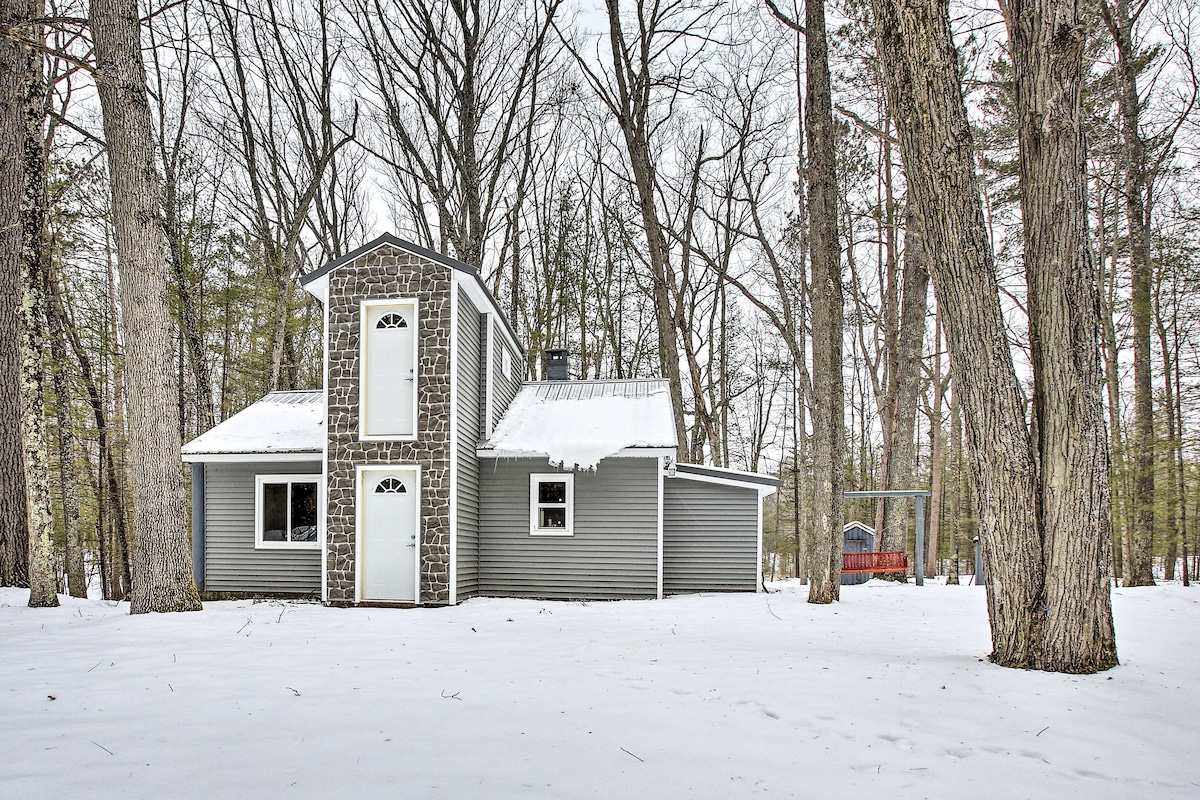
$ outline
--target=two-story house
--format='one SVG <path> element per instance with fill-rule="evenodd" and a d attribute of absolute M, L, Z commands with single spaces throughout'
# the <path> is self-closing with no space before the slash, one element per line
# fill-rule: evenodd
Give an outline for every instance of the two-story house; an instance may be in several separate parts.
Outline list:
<path fill-rule="evenodd" d="M 211 592 L 319 595 L 327 604 L 453 604 L 476 595 L 552 598 L 648 598 L 695 591 L 755 591 L 761 588 L 762 499 L 780 484 L 766 476 L 679 462 L 670 396 L 665 380 L 567 380 L 566 351 L 548 352 L 547 382 L 523 381 L 523 346 L 475 268 L 386 234 L 299 280 L 324 306 L 324 390 L 272 393 L 182 447 L 193 473 L 193 568 L 201 590 Z"/>

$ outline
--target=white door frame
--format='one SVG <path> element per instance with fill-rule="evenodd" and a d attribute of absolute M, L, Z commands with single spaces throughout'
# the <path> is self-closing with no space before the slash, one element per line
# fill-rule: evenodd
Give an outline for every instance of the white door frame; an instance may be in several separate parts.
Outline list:
<path fill-rule="evenodd" d="M 414 531 L 416 535 L 416 547 L 413 560 L 415 596 L 414 604 L 421 605 L 421 555 L 422 543 L 421 510 L 423 495 L 423 489 L 421 479 L 421 466 L 417 464 L 390 464 L 358 465 L 355 469 L 355 603 L 364 602 L 362 586 L 362 561 L 363 553 L 362 542 L 363 520 L 363 481 L 364 473 L 381 471 L 394 472 L 405 471 L 413 473 L 416 479 L 417 493 L 415 508 Z"/>

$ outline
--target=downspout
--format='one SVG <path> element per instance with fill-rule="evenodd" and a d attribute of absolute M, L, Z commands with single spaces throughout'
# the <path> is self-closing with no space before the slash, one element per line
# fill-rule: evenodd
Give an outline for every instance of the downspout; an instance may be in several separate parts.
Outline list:
<path fill-rule="evenodd" d="M 196 461 L 191 463 L 192 490 L 191 494 L 192 510 L 192 546 L 193 572 L 196 588 L 202 592 L 205 588 L 205 486 L 204 463 Z"/>

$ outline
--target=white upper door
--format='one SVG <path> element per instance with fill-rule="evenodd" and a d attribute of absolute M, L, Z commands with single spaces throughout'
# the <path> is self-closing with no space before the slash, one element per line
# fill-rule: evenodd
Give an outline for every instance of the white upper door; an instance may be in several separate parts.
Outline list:
<path fill-rule="evenodd" d="M 364 320 L 361 365 L 362 380 L 360 408 L 362 435 L 370 437 L 408 437 L 416 434 L 416 346 L 417 308 L 415 300 L 384 304 L 363 304 L 362 311 Z"/>
<path fill-rule="evenodd" d="M 419 546 L 419 511 L 420 490 L 419 467 L 362 470 L 359 485 L 359 500 L 361 527 L 358 540 L 361 596 L 362 600 L 417 602 L 417 578 Z"/>

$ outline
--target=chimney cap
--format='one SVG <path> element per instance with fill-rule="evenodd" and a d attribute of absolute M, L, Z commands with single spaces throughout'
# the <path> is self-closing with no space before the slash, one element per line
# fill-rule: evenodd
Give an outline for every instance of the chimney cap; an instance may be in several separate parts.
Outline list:
<path fill-rule="evenodd" d="M 564 381 L 569 380 L 569 350 L 562 348 L 553 348 L 543 350 L 545 361 L 545 376 L 548 381 Z"/>

